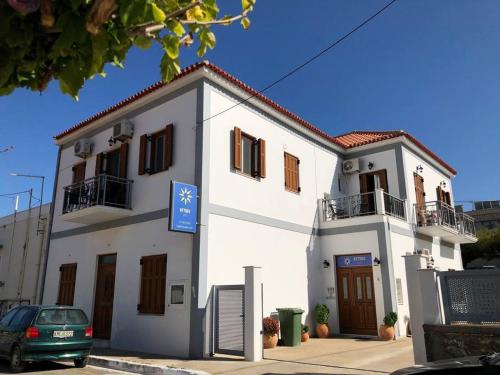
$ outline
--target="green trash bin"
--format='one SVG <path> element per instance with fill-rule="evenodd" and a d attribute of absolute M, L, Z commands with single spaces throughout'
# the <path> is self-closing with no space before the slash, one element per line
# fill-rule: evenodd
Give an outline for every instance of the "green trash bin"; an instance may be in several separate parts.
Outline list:
<path fill-rule="evenodd" d="M 279 315 L 281 338 L 285 346 L 296 346 L 300 345 L 301 339 L 301 332 L 302 328 L 301 323 L 302 320 L 301 317 L 304 311 L 304 310 L 297 308 L 277 308 Z"/>

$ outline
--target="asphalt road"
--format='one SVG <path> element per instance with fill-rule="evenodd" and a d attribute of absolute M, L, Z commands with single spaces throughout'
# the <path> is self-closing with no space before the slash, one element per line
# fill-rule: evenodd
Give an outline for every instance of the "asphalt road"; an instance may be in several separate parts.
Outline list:
<path fill-rule="evenodd" d="M 129 374 L 131 373 L 117 371 L 90 366 L 80 369 L 75 368 L 71 363 L 67 363 L 44 362 L 40 363 L 36 363 L 28 364 L 24 373 L 23 374 L 53 375 L 59 374 L 80 375 L 93 375 L 100 374 L 98 375 L 111 374 L 115 375 L 118 374 Z M 10 374 L 8 361 L 0 360 L 0 374 Z"/>

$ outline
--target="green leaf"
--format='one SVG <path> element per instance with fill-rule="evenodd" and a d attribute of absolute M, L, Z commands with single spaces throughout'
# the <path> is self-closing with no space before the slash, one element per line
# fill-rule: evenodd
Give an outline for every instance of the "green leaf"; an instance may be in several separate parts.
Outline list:
<path fill-rule="evenodd" d="M 161 70 L 162 78 L 165 82 L 169 82 L 174 78 L 176 74 L 180 73 L 180 67 L 177 59 L 172 59 L 167 55 L 169 54 L 165 54 L 162 59 L 160 65 Z"/>
<path fill-rule="evenodd" d="M 249 19 L 250 18 L 245 17 L 241 19 L 241 23 L 242 27 L 246 30 L 250 27 L 250 23 L 251 23 Z"/>
<path fill-rule="evenodd" d="M 242 7 L 243 11 L 250 10 L 252 10 L 254 3 L 255 5 L 255 0 L 242 0 Z"/>
<path fill-rule="evenodd" d="M 114 55 L 113 58 L 112 64 L 117 67 L 124 69 L 124 66 L 118 55 Z"/>
<path fill-rule="evenodd" d="M 70 95 L 76 100 L 78 100 L 78 93 L 82 86 L 83 86 L 85 73 L 77 60 L 71 60 L 68 64 L 59 74 L 60 87 L 61 91 Z"/>
<path fill-rule="evenodd" d="M 120 19 L 124 26 L 129 26 L 143 22 L 148 10 L 148 2 L 141 0 L 120 0 Z"/>
<path fill-rule="evenodd" d="M 179 49 L 180 43 L 179 38 L 172 35 L 166 35 L 166 36 L 162 38 L 163 47 L 167 54 L 171 59 L 177 59 L 179 56 Z"/>
<path fill-rule="evenodd" d="M 92 76 L 95 74 L 101 73 L 104 67 L 105 57 L 108 51 L 109 39 L 108 35 L 104 33 L 100 33 L 91 37 L 92 49 L 92 56 L 91 63 L 89 69 L 88 75 Z"/>
<path fill-rule="evenodd" d="M 155 22 L 161 23 L 166 19 L 166 15 L 163 10 L 158 7 L 155 3 L 151 3 L 151 8 L 153 16 Z"/>
<path fill-rule="evenodd" d="M 180 37 L 184 35 L 185 33 L 185 29 L 181 23 L 175 20 L 169 20 L 168 22 L 167 20 L 167 25 L 168 29 L 175 33 L 176 35 Z"/>
<path fill-rule="evenodd" d="M 152 43 L 151 39 L 144 35 L 138 35 L 134 40 L 134 44 L 140 48 L 143 49 L 147 49 L 151 47 Z"/>

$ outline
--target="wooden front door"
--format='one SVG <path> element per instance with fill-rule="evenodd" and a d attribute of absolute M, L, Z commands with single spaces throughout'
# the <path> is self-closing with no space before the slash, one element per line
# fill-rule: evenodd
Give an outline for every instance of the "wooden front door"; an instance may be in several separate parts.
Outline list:
<path fill-rule="evenodd" d="M 112 320 L 113 310 L 114 290 L 116 266 L 116 254 L 110 254 L 108 255 L 99 256 L 96 287 L 93 323 L 94 337 L 101 339 L 110 339 L 111 335 Z"/>
<path fill-rule="evenodd" d="M 377 327 L 373 279 L 372 267 L 353 267 L 351 268 L 337 268 L 337 275 L 338 302 L 339 310 L 340 332 L 350 334 L 377 335 Z"/>

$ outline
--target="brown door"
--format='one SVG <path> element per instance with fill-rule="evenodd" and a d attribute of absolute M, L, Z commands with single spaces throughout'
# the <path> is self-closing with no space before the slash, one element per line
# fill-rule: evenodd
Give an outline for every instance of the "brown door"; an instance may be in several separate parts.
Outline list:
<path fill-rule="evenodd" d="M 388 190 L 387 173 L 385 169 L 378 171 L 360 174 L 359 176 L 361 200 L 361 212 L 369 214 L 374 213 L 376 209 L 374 196 L 365 193 L 370 193 L 375 191 L 376 185 L 376 180 L 377 176 L 381 188 L 388 194 Z"/>
<path fill-rule="evenodd" d="M 72 182 L 73 184 L 81 182 L 85 180 L 86 161 L 73 166 L 72 171 L 73 169 L 73 173 Z"/>
<path fill-rule="evenodd" d="M 99 256 L 98 265 L 94 311 L 93 325 L 94 337 L 102 339 L 110 339 L 111 333 L 113 309 L 114 291 L 116 264 L 116 254 L 111 254 L 107 255 Z"/>
<path fill-rule="evenodd" d="M 425 198 L 424 181 L 423 177 L 414 172 L 414 180 L 416 199 L 416 209 L 417 223 L 422 226 L 426 219 L 425 210 Z"/>
<path fill-rule="evenodd" d="M 337 281 L 340 329 L 341 333 L 354 334 L 377 335 L 377 327 L 373 280 L 372 267 L 354 267 L 350 268 L 337 268 Z"/>

